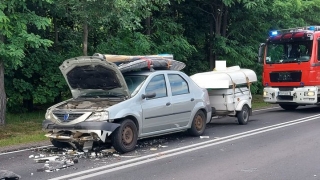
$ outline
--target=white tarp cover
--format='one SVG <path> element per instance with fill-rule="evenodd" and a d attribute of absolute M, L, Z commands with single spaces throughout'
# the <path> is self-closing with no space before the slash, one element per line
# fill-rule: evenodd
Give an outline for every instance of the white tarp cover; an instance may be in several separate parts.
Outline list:
<path fill-rule="evenodd" d="M 203 88 L 210 89 L 215 89 L 228 88 L 234 84 L 245 84 L 249 82 L 251 83 L 257 81 L 257 77 L 255 72 L 253 70 L 247 69 L 242 69 L 238 66 L 232 66 L 234 67 L 229 67 L 224 70 L 216 70 L 209 72 L 198 73 L 191 76 L 191 79 L 201 87 Z"/>

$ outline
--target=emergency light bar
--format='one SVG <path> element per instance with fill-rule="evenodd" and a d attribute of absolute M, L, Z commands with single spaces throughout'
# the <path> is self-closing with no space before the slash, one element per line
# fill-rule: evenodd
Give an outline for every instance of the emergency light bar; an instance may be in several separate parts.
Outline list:
<path fill-rule="evenodd" d="M 269 35 L 271 36 L 269 37 L 272 37 L 282 34 L 290 32 L 294 32 L 309 31 L 320 31 L 320 26 L 306 26 L 304 27 L 291 28 L 287 29 L 275 30 L 270 31 Z"/>

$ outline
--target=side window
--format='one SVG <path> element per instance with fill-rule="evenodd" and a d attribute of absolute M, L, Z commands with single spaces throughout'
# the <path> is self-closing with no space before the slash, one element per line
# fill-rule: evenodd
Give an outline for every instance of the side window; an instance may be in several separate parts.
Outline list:
<path fill-rule="evenodd" d="M 153 77 L 147 86 L 145 92 L 148 93 L 156 93 L 156 96 L 152 99 L 157 98 L 166 97 L 167 95 L 167 90 L 164 75 L 158 75 L 154 77 Z"/>
<path fill-rule="evenodd" d="M 168 75 L 171 88 L 172 94 L 174 96 L 176 95 L 187 94 L 189 93 L 189 89 L 188 84 L 185 79 L 183 79 L 180 75 L 176 74 L 170 74 Z"/>

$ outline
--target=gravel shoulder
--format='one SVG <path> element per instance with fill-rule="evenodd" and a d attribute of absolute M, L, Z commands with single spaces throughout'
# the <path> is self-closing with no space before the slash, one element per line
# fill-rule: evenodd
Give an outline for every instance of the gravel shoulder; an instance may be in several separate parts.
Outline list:
<path fill-rule="evenodd" d="M 3 153 L 8 152 L 21 150 L 26 149 L 36 148 L 38 147 L 51 145 L 50 140 L 49 142 L 49 138 L 48 140 L 38 142 L 28 143 L 16 145 L 8 146 L 4 147 L 0 147 L 0 153 Z"/>

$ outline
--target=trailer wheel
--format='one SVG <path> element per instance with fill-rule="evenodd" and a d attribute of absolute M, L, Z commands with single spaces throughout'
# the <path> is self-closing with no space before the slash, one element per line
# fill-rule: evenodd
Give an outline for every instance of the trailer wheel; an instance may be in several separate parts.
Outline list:
<path fill-rule="evenodd" d="M 190 129 L 188 129 L 188 133 L 193 136 L 199 136 L 203 134 L 205 130 L 206 126 L 206 120 L 205 115 L 203 111 L 199 110 L 195 115 L 193 119 L 192 124 Z"/>
<path fill-rule="evenodd" d="M 138 134 L 137 132 L 137 128 L 134 122 L 130 119 L 126 119 L 122 121 L 120 126 L 112 133 L 112 144 L 116 151 L 117 151 L 120 153 L 125 153 L 134 150 L 137 143 Z"/>
<path fill-rule="evenodd" d="M 249 110 L 250 112 L 248 105 L 245 105 L 243 106 L 241 111 L 237 112 L 237 117 L 239 125 L 243 125 L 247 124 L 248 120 L 249 122 L 249 117 L 250 113 Z"/>
<path fill-rule="evenodd" d="M 293 105 L 283 104 L 279 104 L 279 106 L 285 110 L 294 110 L 299 106 L 297 105 Z"/>

